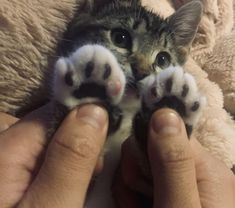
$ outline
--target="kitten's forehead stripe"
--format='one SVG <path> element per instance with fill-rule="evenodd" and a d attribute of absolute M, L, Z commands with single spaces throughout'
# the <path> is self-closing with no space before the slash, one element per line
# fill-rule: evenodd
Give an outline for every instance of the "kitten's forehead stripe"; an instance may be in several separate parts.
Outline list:
<path fill-rule="evenodd" d="M 160 37 L 162 37 L 164 35 L 165 37 L 166 31 L 164 27 L 163 27 L 159 29 L 159 33 L 158 31 Z"/>
<path fill-rule="evenodd" d="M 147 31 L 150 30 L 150 23 L 149 16 L 145 15 L 143 17 L 145 21 L 146 25 L 146 29 Z"/>
<path fill-rule="evenodd" d="M 171 54 L 173 66 L 177 62 L 181 64 L 184 63 L 187 51 L 181 48 L 175 47 L 175 35 L 171 32 L 172 28 L 169 24 L 169 20 L 162 17 L 134 3 L 132 4 L 123 4 L 121 0 L 115 2 L 112 1 L 98 10 L 94 10 L 88 17 L 87 20 L 76 18 L 76 24 L 69 34 L 68 39 L 76 40 L 77 45 L 67 43 L 65 49 L 62 51 L 72 51 L 77 47 L 85 43 L 94 44 L 100 44 L 110 49 L 116 56 L 118 60 L 123 67 L 127 74 L 130 69 L 128 58 L 130 55 L 138 51 L 139 53 L 144 54 L 150 65 L 154 63 L 156 55 L 159 51 L 166 51 Z M 122 48 L 118 48 L 110 37 L 110 31 L 116 28 L 120 28 L 129 32 L 132 39 L 132 46 L 130 49 Z"/>
<path fill-rule="evenodd" d="M 141 22 L 141 20 L 136 20 L 133 25 L 133 27 L 132 25 L 133 30 L 137 30 Z"/>
<path fill-rule="evenodd" d="M 167 38 L 167 36 L 164 36 L 164 48 L 166 48 L 168 43 Z"/>
<path fill-rule="evenodd" d="M 146 29 L 147 31 L 146 26 L 147 28 L 147 23 L 143 20 L 138 24 L 138 27 L 134 30 L 138 33 L 146 33 Z"/>

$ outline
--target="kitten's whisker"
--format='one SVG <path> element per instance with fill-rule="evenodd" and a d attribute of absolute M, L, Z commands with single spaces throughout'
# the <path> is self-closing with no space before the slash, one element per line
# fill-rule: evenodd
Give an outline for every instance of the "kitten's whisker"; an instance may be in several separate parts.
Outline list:
<path fill-rule="evenodd" d="M 170 36 L 170 39 L 173 34 L 174 36 L 174 32 L 172 31 L 169 33 L 167 33 L 167 37 Z"/>
<path fill-rule="evenodd" d="M 154 49 L 156 48 L 156 42 L 159 40 L 155 39 L 154 38 L 153 43 L 151 46 L 151 54 L 152 56 L 155 51 Z"/>

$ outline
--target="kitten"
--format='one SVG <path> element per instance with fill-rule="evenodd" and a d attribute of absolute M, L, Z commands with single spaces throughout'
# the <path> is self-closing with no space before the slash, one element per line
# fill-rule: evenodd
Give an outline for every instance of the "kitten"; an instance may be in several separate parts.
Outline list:
<path fill-rule="evenodd" d="M 192 1 L 181 8 L 168 18 L 164 19 L 143 7 L 138 0 L 129 1 L 125 0 L 112 0 L 101 7 L 97 7 L 88 2 L 87 10 L 74 19 L 69 26 L 64 38 L 66 41 L 62 42 L 60 49 L 61 57 L 56 63 L 53 90 L 56 113 L 59 122 L 67 111 L 84 103 L 100 102 L 108 109 L 110 124 L 108 133 L 109 137 L 106 143 L 105 166 L 101 174 L 97 179 L 94 187 L 88 197 L 85 207 L 108 208 L 114 207 L 111 190 L 112 177 L 118 162 L 121 143 L 129 136 L 134 140 L 133 144 L 137 144 L 138 148 L 145 152 L 145 145 L 147 133 L 148 123 L 153 112 L 157 109 L 167 106 L 176 110 L 183 117 L 189 137 L 195 125 L 206 102 L 204 97 L 198 92 L 197 85 L 193 77 L 183 71 L 182 67 L 186 60 L 201 17 L 201 4 L 197 1 Z"/>

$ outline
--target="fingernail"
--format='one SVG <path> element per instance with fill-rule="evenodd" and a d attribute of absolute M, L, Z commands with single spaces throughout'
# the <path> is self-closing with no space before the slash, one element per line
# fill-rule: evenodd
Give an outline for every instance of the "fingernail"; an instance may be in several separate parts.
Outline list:
<path fill-rule="evenodd" d="M 153 115 L 151 122 L 151 126 L 155 132 L 157 134 L 163 136 L 174 135 L 178 134 L 181 130 L 181 121 L 178 115 L 178 114 L 173 111 L 164 110 L 162 111 L 160 110 Z"/>
<path fill-rule="evenodd" d="M 88 104 L 90 105 L 85 105 L 79 108 L 77 114 L 78 119 L 82 120 L 84 122 L 92 126 L 96 129 L 99 130 L 103 129 L 107 121 L 107 114 L 105 110 L 103 108 L 96 105 L 92 105 Z"/>

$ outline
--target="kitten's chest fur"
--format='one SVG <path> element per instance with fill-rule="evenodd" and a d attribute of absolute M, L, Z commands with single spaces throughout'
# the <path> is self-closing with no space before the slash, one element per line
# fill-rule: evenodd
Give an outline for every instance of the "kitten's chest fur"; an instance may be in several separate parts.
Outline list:
<path fill-rule="evenodd" d="M 138 98 L 133 99 L 129 98 L 130 99 L 126 98 L 128 100 L 124 100 L 121 104 L 120 102 L 119 108 L 121 109 L 121 120 L 120 125 L 117 130 L 108 137 L 107 143 L 106 147 L 108 152 L 109 146 L 112 146 L 112 143 L 117 143 L 121 142 L 121 143 L 130 135 L 132 130 L 132 126 L 133 118 L 140 108 L 140 100 L 138 100 Z"/>

